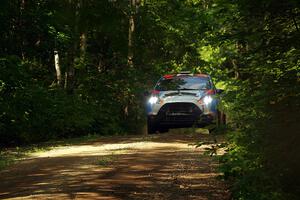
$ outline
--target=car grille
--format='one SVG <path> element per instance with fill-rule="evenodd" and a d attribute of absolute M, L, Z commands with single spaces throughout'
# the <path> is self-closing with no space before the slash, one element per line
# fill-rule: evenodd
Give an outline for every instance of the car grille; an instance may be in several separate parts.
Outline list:
<path fill-rule="evenodd" d="M 158 114 L 160 123 L 191 123 L 196 122 L 199 118 L 201 114 L 201 111 L 195 104 L 191 103 L 168 103 L 163 106 L 160 110 Z"/>
<path fill-rule="evenodd" d="M 164 95 L 165 97 L 179 95 L 194 96 L 198 95 L 195 93 L 187 92 L 183 92 L 179 91 L 181 92 L 176 92 L 168 93 Z"/>

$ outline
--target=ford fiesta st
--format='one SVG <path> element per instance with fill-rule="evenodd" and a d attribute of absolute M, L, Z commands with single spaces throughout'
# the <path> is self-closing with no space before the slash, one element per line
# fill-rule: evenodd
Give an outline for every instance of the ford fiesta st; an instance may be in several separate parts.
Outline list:
<path fill-rule="evenodd" d="M 203 127 L 212 124 L 216 124 L 220 117 L 217 108 L 218 101 L 215 94 L 221 93 L 221 90 L 217 90 L 214 85 L 210 76 L 205 74 L 192 74 L 185 72 L 187 73 L 182 73 L 170 75 L 166 75 L 160 78 L 148 98 L 146 107 L 148 132 L 149 134 L 157 132 L 166 132 L 169 128 L 188 127 L 196 126 L 199 127 Z M 222 118 L 223 122 L 225 119 L 223 116 Z"/>

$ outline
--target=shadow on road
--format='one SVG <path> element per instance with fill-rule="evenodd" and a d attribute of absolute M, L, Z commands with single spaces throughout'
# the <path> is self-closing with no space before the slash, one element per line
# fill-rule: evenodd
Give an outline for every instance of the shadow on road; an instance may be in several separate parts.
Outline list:
<path fill-rule="evenodd" d="M 91 144 L 82 144 L 78 146 L 66 147 L 67 154 L 49 154 L 49 157 L 34 157 L 24 161 L 14 166 L 9 170 L 4 171 L 0 173 L 1 178 L 0 189 L 0 199 L 4 199 L 8 198 L 15 199 L 201 199 L 228 199 L 228 193 L 225 185 L 222 181 L 215 179 L 219 175 L 216 171 L 217 163 L 209 157 L 203 155 L 203 149 L 197 149 L 189 144 L 200 138 L 208 140 L 207 135 L 170 133 L 171 134 L 155 135 L 150 138 L 146 139 L 141 136 L 127 137 L 107 138 L 103 141 L 97 141 Z M 112 148 L 103 150 L 95 148 L 90 149 L 92 144 L 93 147 L 101 147 L 104 145 L 116 145 L 120 147 L 118 150 Z M 81 148 L 85 150 L 84 154 L 76 153 L 72 154 L 70 149 Z M 130 148 L 123 148 L 122 144 L 131 144 L 135 144 Z"/>

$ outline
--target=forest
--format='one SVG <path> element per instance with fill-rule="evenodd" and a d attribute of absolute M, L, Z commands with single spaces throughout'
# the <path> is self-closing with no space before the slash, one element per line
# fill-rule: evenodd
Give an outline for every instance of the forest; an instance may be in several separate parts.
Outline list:
<path fill-rule="evenodd" d="M 144 101 L 144 92 L 150 89 L 161 75 L 188 70 L 197 73 L 206 73 L 211 75 L 218 87 L 225 90 L 220 108 L 225 112 L 229 119 L 226 127 L 220 131 L 227 135 L 227 154 L 219 158 L 221 163 L 220 171 L 224 174 L 223 178 L 229 181 L 233 199 L 297 199 L 300 195 L 300 40 L 300 0 L 92 0 L 1 0 L 0 10 L 0 148 L 31 144 L 63 138 L 77 137 L 92 134 L 108 135 L 117 134 L 139 134 L 145 124 Z"/>

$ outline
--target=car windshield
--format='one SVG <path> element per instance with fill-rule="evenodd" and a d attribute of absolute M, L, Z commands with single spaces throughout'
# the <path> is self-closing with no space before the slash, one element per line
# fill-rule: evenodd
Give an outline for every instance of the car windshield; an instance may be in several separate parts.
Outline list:
<path fill-rule="evenodd" d="M 155 88 L 155 90 L 161 91 L 174 90 L 200 90 L 211 89 L 211 87 L 212 87 L 208 77 L 185 76 L 184 76 L 177 76 L 179 77 L 174 77 L 170 79 L 163 79 L 160 81 L 158 83 Z"/>

